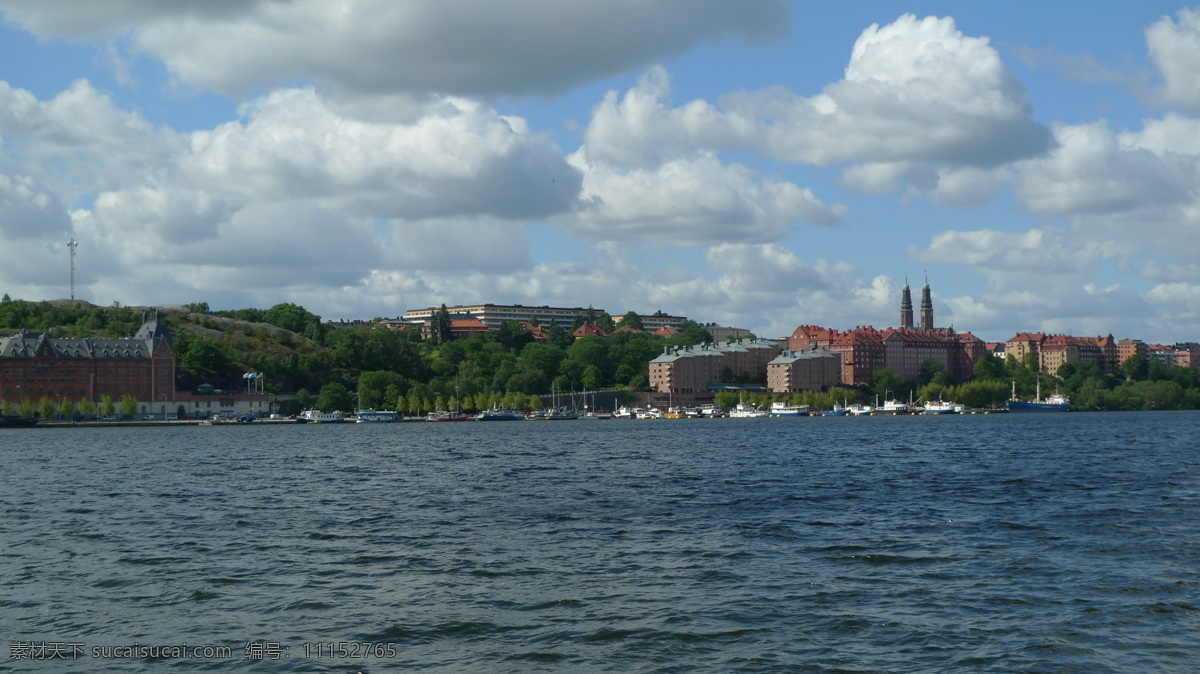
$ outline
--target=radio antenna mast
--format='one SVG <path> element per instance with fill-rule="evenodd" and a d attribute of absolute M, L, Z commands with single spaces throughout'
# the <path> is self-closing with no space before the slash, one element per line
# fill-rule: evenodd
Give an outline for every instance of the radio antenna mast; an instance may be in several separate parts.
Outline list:
<path fill-rule="evenodd" d="M 75 250 L 78 246 L 78 242 L 73 237 L 69 239 L 68 244 L 67 244 L 70 251 L 70 299 L 74 301 L 74 264 Z"/>

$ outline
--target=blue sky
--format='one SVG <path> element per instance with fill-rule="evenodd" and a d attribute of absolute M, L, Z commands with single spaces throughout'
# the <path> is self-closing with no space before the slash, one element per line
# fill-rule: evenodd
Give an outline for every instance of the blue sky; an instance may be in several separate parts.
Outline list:
<path fill-rule="evenodd" d="M 593 306 L 615 313 L 661 311 L 782 337 L 799 324 L 893 326 L 905 277 L 917 289 L 929 275 L 937 323 L 998 341 L 1028 330 L 1170 342 L 1200 339 L 1200 8 L 1174 3 L 737 2 L 730 0 L 510 0 L 344 0 L 114 0 L 84 5 L 66 0 L 0 0 L 0 285 L 14 299 L 59 299 L 70 295 L 67 239 L 78 239 L 75 296 L 98 304 L 175 305 L 204 300 L 215 308 L 264 307 L 293 301 L 329 319 L 392 316 L 423 306 L 482 302 Z"/>

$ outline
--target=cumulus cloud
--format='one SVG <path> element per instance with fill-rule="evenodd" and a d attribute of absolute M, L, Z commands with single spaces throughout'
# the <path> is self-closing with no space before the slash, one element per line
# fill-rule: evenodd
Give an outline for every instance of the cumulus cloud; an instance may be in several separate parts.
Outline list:
<path fill-rule="evenodd" d="M 435 98 L 413 119 L 403 122 L 365 121 L 337 114 L 310 88 L 279 90 L 243 106 L 240 119 L 188 135 L 154 128 L 137 115 L 117 109 L 108 97 L 81 81 L 49 101 L 39 101 L 28 92 L 0 85 L 1 165 L 30 166 L 38 175 L 0 174 L 0 229 L 9 241 L 5 257 L 44 261 L 49 236 L 59 248 L 69 233 L 81 240 L 80 281 L 96 293 L 134 287 L 172 303 L 169 293 L 239 297 L 239 287 L 290 294 L 303 287 L 352 287 L 374 274 L 399 269 L 446 271 L 467 265 L 486 276 L 531 266 L 524 222 L 570 209 L 578 198 L 583 176 L 546 137 L 531 132 L 524 121 L 462 99 Z M 0 277 L 12 287 L 41 276 L 18 264 L 5 264 Z"/>
<path fill-rule="evenodd" d="M 69 204 L 80 194 L 119 187 L 128 183 L 145 180 L 149 174 L 163 166 L 163 158 L 179 151 L 183 141 L 181 136 L 168 129 L 156 128 L 136 112 L 119 109 L 107 94 L 97 90 L 87 80 L 79 80 L 50 100 L 40 101 L 28 91 L 14 88 L 6 82 L 0 82 L 0 136 L 4 137 L 3 160 L 20 166 L 39 182 L 56 191 Z"/>
<path fill-rule="evenodd" d="M 573 233 L 591 239 L 638 239 L 686 245 L 708 244 L 732 239 L 753 242 L 774 240 L 789 232 L 798 219 L 823 225 L 837 224 L 845 211 L 845 206 L 823 204 L 810 190 L 786 181 L 766 178 L 740 165 L 725 165 L 710 153 L 674 159 L 648 169 L 624 169 L 607 162 L 590 162 L 586 150 L 573 154 L 570 161 L 585 175 L 579 210 L 556 219 Z"/>
<path fill-rule="evenodd" d="M 1181 9 L 1174 19 L 1165 16 L 1145 30 L 1145 36 L 1150 55 L 1163 77 L 1163 84 L 1156 93 L 1161 102 L 1184 110 L 1200 111 L 1200 71 L 1195 67 L 1200 60 L 1200 12 L 1189 9 Z"/>
<path fill-rule="evenodd" d="M 1031 118 L 1032 111 L 1023 88 L 985 38 L 963 36 L 952 19 L 903 17 L 886 26 L 872 25 L 856 40 L 844 77 L 809 99 L 780 87 L 725 95 L 716 106 L 702 100 L 671 108 L 668 82 L 662 71 L 652 71 L 622 97 L 611 91 L 595 109 L 586 137 L 594 156 L 630 164 L 646 164 L 662 153 L 693 146 L 753 148 L 788 161 L 819 165 L 853 162 L 896 163 L 910 161 L 988 167 L 1041 154 L 1051 147 L 1051 133 Z"/>
<path fill-rule="evenodd" d="M 580 190 L 581 177 L 546 138 L 532 133 L 522 119 L 502 116 L 477 103 L 461 99 L 443 99 L 426 108 L 423 115 L 412 122 L 384 124 L 343 117 L 325 105 L 312 88 L 279 90 L 242 107 L 243 120 L 192 134 L 190 150 L 181 165 L 198 184 L 239 191 L 247 199 L 320 198 L 356 214 L 383 217 L 419 218 L 486 214 L 504 218 L 539 218 L 569 208 Z"/>
<path fill-rule="evenodd" d="M 41 189 L 28 176 L 12 176 L 0 174 L 0 231 L 8 241 L 54 238 L 62 238 L 70 229 L 70 219 L 62 203 L 53 195 Z"/>
<path fill-rule="evenodd" d="M 1018 196 L 1034 211 L 1047 214 L 1098 213 L 1133 210 L 1149 205 L 1160 208 L 1165 204 L 1177 204 L 1189 197 L 1195 165 L 1181 172 L 1182 167 L 1147 150 L 1119 141 L 1104 121 L 1081 125 L 1058 125 L 1054 131 L 1059 146 L 1048 156 L 1023 163 L 1017 185 Z"/>
<path fill-rule="evenodd" d="M 337 3 L 324 0 L 259 0 L 251 2 L 193 0 L 165 3 L 158 0 L 120 0 L 100 8 L 62 0 L 6 0 L 0 4 L 8 19 L 22 24 L 40 36 L 103 37 L 130 35 L 137 49 L 162 61 L 177 78 L 190 84 L 226 94 L 243 95 L 305 77 L 334 89 L 369 94 L 388 92 L 432 92 L 486 96 L 560 93 L 578 84 L 644 65 L 708 40 L 732 36 L 755 41 L 780 37 L 787 28 L 788 1 L 766 0 L 749 4 L 732 0 L 663 0 L 650 4 L 634 0 L 511 0 L 501 3 L 485 0 L 345 0 Z"/>
<path fill-rule="evenodd" d="M 910 248 L 909 254 L 918 260 L 953 265 L 968 265 L 988 275 L 997 285 L 1034 288 L 1045 287 L 1055 282 L 1053 278 L 1063 276 L 1073 279 L 1083 278 L 1110 252 L 1100 243 L 1075 240 L 1059 231 L 1034 229 L 1023 233 L 992 230 L 962 231 L 951 230 L 937 234 L 926 248 Z"/>

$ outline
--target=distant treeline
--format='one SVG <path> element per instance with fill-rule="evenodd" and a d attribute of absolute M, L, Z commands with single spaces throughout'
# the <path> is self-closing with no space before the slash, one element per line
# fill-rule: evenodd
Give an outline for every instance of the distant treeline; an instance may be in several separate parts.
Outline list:
<path fill-rule="evenodd" d="M 244 385 L 243 374 L 260 372 L 267 392 L 294 394 L 342 409 L 358 407 L 422 409 L 453 401 L 466 408 L 506 404 L 529 406 L 531 396 L 613 388 L 647 389 L 649 362 L 669 346 L 692 345 L 712 340 L 704 328 L 689 320 L 675 337 L 633 332 L 575 339 L 567 328 L 550 326 L 546 342 L 535 342 L 524 326 L 512 321 L 495 330 L 458 341 L 447 337 L 445 315 L 434 321 L 433 338 L 424 341 L 415 330 L 391 330 L 371 324 L 337 328 L 297 304 L 281 303 L 270 308 L 214 311 L 204 302 L 165 308 L 97 307 L 84 302 L 31 302 L 0 297 L 0 329 L 48 332 L 63 337 L 131 337 L 153 311 L 172 336 L 178 364 L 178 388 L 189 389 L 204 383 L 235 391 Z M 1124 362 L 1118 375 L 1105 375 L 1095 362 L 1063 365 L 1055 376 L 1039 375 L 1032 357 L 1020 362 L 1010 356 L 1006 360 L 990 357 L 979 359 L 969 380 L 951 380 L 937 361 L 926 361 L 917 382 L 905 382 L 887 367 L 875 372 L 872 385 L 817 393 L 757 396 L 754 401 L 787 400 L 820 408 L 846 401 L 882 399 L 951 400 L 976 408 L 1002 407 L 1015 385 L 1018 397 L 1032 397 L 1040 381 L 1043 397 L 1057 390 L 1070 396 L 1075 410 L 1200 409 L 1200 370 L 1174 367 L 1138 355 Z M 724 383 L 749 383 L 748 373 L 725 372 Z M 615 325 L 611 316 L 599 311 L 591 319 L 606 330 Z M 621 322 L 640 327 L 640 319 L 631 312 Z"/>
<path fill-rule="evenodd" d="M 402 395 L 406 406 L 414 399 L 424 403 L 502 401 L 507 394 L 523 395 L 525 405 L 531 396 L 610 388 L 643 389 L 648 386 L 648 363 L 668 346 L 692 345 L 711 340 L 708 332 L 692 321 L 685 323 L 679 335 L 672 337 L 632 332 L 576 339 L 566 327 L 550 326 L 546 342 L 535 342 L 526 327 L 511 321 L 492 331 L 457 341 L 435 331 L 432 339 L 423 340 L 417 330 L 392 330 L 372 324 L 336 328 L 297 304 L 285 303 L 266 309 L 215 311 L 202 302 L 172 308 L 140 309 L 118 306 L 100 307 L 81 302 L 28 302 L 4 297 L 0 302 L 0 328 L 52 331 L 60 337 L 131 337 L 152 311 L 171 335 L 179 367 L 179 387 L 187 389 L 205 383 L 234 391 L 246 384 L 242 376 L 248 372 L 261 373 L 268 392 L 349 396 L 353 407 L 392 408 Z M 610 330 L 615 321 L 599 311 L 591 319 Z M 624 318 L 640 328 L 636 314 Z M 340 397 L 338 408 L 350 409 Z"/>

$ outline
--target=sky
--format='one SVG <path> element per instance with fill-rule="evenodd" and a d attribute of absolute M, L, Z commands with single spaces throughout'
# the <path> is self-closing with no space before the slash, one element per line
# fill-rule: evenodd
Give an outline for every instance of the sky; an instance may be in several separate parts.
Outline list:
<path fill-rule="evenodd" d="M 73 296 L 99 305 L 170 306 L 206 301 L 213 309 L 264 308 L 291 301 L 327 319 L 391 317 L 429 306 L 483 303 L 594 307 L 618 315 L 659 311 L 781 338 L 803 323 L 838 328 L 897 326 L 901 286 L 932 288 L 936 324 L 998 342 L 1028 330 L 1159 342 L 1200 341 L 1200 7 L 1168 2 L 1006 3 L 742 0 L 105 0 L 0 0 L 0 290 L 19 300 L 65 299 L 72 295 L 69 239 L 76 239 Z"/>

